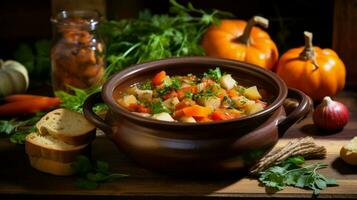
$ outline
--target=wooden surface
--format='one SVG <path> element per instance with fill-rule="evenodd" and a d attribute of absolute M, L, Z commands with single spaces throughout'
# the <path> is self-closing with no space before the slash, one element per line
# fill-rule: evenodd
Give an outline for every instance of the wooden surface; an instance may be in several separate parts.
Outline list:
<path fill-rule="evenodd" d="M 93 144 L 92 152 L 95 159 L 103 160 L 109 162 L 113 172 L 130 174 L 129 178 L 103 184 L 97 190 L 84 190 L 74 187 L 75 177 L 56 177 L 39 172 L 31 168 L 24 152 L 23 146 L 13 145 L 5 139 L 0 139 L 0 199 L 9 199 L 31 197 L 56 199 L 93 199 L 106 198 L 119 199 L 180 199 L 184 197 L 192 199 L 234 197 L 240 197 L 244 199 L 256 199 L 269 197 L 290 198 L 311 198 L 312 192 L 307 190 L 288 188 L 280 192 L 270 193 L 255 180 L 244 177 L 244 174 L 236 174 L 224 177 L 207 177 L 207 179 L 193 179 L 189 177 L 170 177 L 147 170 L 135 164 L 115 147 L 110 141 L 103 137 L 98 137 Z M 351 112 L 351 120 L 342 132 L 326 135 L 314 127 L 310 117 L 291 128 L 280 141 L 277 145 L 282 146 L 292 138 L 308 135 L 313 136 L 318 144 L 323 145 L 327 148 L 328 154 L 326 159 L 319 161 L 329 165 L 329 167 L 320 171 L 328 177 L 336 178 L 339 186 L 327 188 L 321 192 L 320 198 L 357 198 L 357 167 L 346 165 L 339 157 L 339 151 L 342 145 L 357 134 L 357 93 L 345 92 L 339 99 L 347 105 Z"/>
<path fill-rule="evenodd" d="M 333 23 L 333 48 L 338 54 L 341 58 L 345 64 L 347 69 L 347 84 L 349 87 L 353 87 L 357 86 L 357 78 L 353 78 L 357 76 L 357 68 L 355 67 L 357 64 L 357 60 L 355 57 L 357 49 L 357 0 L 335 0 L 334 12 Z"/>

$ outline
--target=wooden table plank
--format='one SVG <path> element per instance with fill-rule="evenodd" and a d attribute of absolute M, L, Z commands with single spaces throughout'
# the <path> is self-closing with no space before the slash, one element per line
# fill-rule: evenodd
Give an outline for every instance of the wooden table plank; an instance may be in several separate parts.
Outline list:
<path fill-rule="evenodd" d="M 97 190 L 85 190 L 74 188 L 74 183 L 75 177 L 58 177 L 45 174 L 32 169 L 24 152 L 23 146 L 15 145 L 10 143 L 5 139 L 0 139 L 0 156 L 1 160 L 0 171 L 0 197 L 7 197 L 11 198 L 32 195 L 32 197 L 69 198 L 90 198 L 125 197 L 130 199 L 153 198 L 172 198 L 189 197 L 194 199 L 232 197 L 251 198 L 255 199 L 268 197 L 291 198 L 309 198 L 313 195 L 311 191 L 294 188 L 287 188 L 282 191 L 271 193 L 261 186 L 257 180 L 246 178 L 241 174 L 236 174 L 224 177 L 209 177 L 205 180 L 199 179 L 191 179 L 188 177 L 171 177 L 148 170 L 141 167 L 134 163 L 119 150 L 108 140 L 104 137 L 98 137 L 94 142 L 92 146 L 93 158 L 109 162 L 113 171 L 130 174 L 129 178 L 103 184 Z M 327 158 L 319 161 L 328 164 L 328 168 L 320 171 L 330 177 L 336 178 L 339 186 L 335 187 L 329 187 L 321 192 L 320 198 L 357 198 L 357 167 L 351 166 L 344 163 L 339 157 L 339 151 L 342 145 L 346 143 L 350 138 L 357 134 L 357 116 L 356 93 L 344 93 L 339 99 L 348 106 L 351 112 L 351 121 L 342 132 L 327 135 L 317 134 L 317 130 L 312 124 L 311 116 L 305 119 L 290 129 L 277 145 L 281 146 L 285 144 L 293 138 L 302 136 L 311 135 L 315 138 L 318 144 L 327 147 Z"/>

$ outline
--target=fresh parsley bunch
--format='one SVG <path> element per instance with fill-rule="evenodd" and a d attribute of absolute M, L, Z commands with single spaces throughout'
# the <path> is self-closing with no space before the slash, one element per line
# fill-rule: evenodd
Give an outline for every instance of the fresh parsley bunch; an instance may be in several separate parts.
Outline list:
<path fill-rule="evenodd" d="M 179 4 L 174 0 L 170 0 L 171 5 L 170 10 L 170 15 L 166 14 L 154 15 L 148 10 L 142 11 L 137 19 L 124 19 L 117 21 L 107 21 L 101 24 L 99 31 L 101 35 L 105 38 L 107 46 L 106 54 L 106 58 L 108 65 L 105 71 L 104 79 L 128 66 L 148 61 L 171 57 L 189 56 L 198 55 L 204 55 L 204 51 L 200 45 L 201 37 L 212 23 L 218 24 L 221 17 L 233 17 L 231 13 L 215 10 L 208 12 L 196 8 L 190 3 L 185 6 Z M 81 112 L 83 103 L 87 96 L 93 93 L 93 91 L 72 88 L 73 94 L 62 91 L 56 93 L 64 103 L 61 106 L 72 110 Z M 104 106 L 99 106 L 94 110 L 100 110 Z M 101 87 L 97 87 L 95 91 L 100 91 Z M 162 92 L 168 92 L 163 90 Z"/>
<path fill-rule="evenodd" d="M 98 187 L 100 183 L 111 181 L 117 179 L 128 177 L 129 176 L 125 174 L 113 173 L 110 172 L 108 163 L 101 161 L 96 161 L 95 164 L 90 161 L 86 156 L 80 155 L 73 164 L 72 166 L 75 171 L 75 172 L 81 177 L 76 180 L 75 185 L 76 186 L 83 189 L 94 189 Z"/>
<path fill-rule="evenodd" d="M 9 138 L 9 139 L 12 143 L 19 144 L 23 144 L 25 143 L 25 139 L 28 134 L 35 131 L 36 129 L 35 124 L 47 113 L 43 112 L 39 112 L 34 115 L 29 117 L 23 118 L 15 118 L 8 120 L 0 120 L 0 133 L 5 133 Z"/>
<path fill-rule="evenodd" d="M 335 179 L 327 178 L 321 174 L 317 172 L 317 170 L 328 167 L 326 166 L 328 165 L 319 163 L 309 165 L 301 166 L 305 161 L 302 156 L 295 156 L 289 158 L 277 166 L 273 166 L 264 171 L 259 173 L 259 181 L 263 183 L 267 187 L 272 188 L 278 190 L 282 190 L 287 186 L 291 186 L 300 188 L 309 189 L 313 190 L 313 195 L 319 195 L 320 191 L 321 190 L 329 186 L 336 186 L 337 184 Z"/>
<path fill-rule="evenodd" d="M 170 15 L 165 14 L 157 15 L 152 14 L 147 10 L 140 13 L 138 19 L 125 19 L 118 21 L 108 21 L 102 24 L 100 28 L 101 33 L 107 40 L 107 60 L 109 64 L 106 73 L 107 77 L 116 72 L 130 65 L 144 62 L 163 58 L 196 55 L 204 55 L 204 51 L 200 45 L 201 38 L 211 23 L 219 24 L 219 17 L 231 17 L 232 14 L 216 10 L 209 12 L 196 8 L 189 2 L 186 7 L 178 3 L 174 0 L 170 0 L 171 5 L 170 10 Z"/>

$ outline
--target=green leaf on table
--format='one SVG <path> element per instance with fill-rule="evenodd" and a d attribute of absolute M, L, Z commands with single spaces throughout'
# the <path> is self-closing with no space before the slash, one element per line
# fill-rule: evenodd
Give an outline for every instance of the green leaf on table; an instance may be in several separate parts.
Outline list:
<path fill-rule="evenodd" d="M 16 127 L 16 126 L 13 125 L 11 120 L 0 120 L 0 133 L 5 133 L 9 135 L 10 134 L 11 134 Z"/>
<path fill-rule="evenodd" d="M 45 112 L 37 112 L 36 114 L 31 116 L 19 118 L 13 118 L 9 120 L 0 120 L 0 133 L 5 133 L 8 137 L 10 141 L 11 142 L 17 144 L 24 144 L 26 136 L 30 133 L 36 131 L 36 127 L 34 126 L 41 118 L 41 117 L 45 115 Z"/>
<path fill-rule="evenodd" d="M 108 163 L 101 161 L 96 161 L 95 164 L 88 157 L 81 155 L 79 155 L 73 164 L 72 166 L 75 171 L 79 176 L 79 178 L 75 183 L 76 186 L 80 188 L 89 189 L 94 189 L 98 187 L 99 183 L 101 183 L 114 180 L 116 179 L 128 177 L 126 174 L 112 173 L 109 171 L 109 167 Z"/>
<path fill-rule="evenodd" d="M 72 166 L 75 171 L 80 175 L 84 175 L 88 173 L 93 170 L 93 167 L 90 160 L 89 161 L 88 157 L 81 155 L 80 154 L 77 158 L 76 162 L 74 162 Z"/>
<path fill-rule="evenodd" d="M 327 167 L 327 164 L 317 163 L 303 166 L 304 158 L 300 156 L 295 156 L 287 159 L 277 166 L 273 166 L 269 168 L 264 171 L 260 172 L 259 177 L 259 181 L 266 186 L 277 190 L 281 190 L 288 186 L 292 186 L 300 188 L 313 190 L 313 195 L 319 195 L 321 190 L 329 186 L 333 186 L 337 185 L 336 180 L 328 178 L 317 172 L 317 170 Z"/>

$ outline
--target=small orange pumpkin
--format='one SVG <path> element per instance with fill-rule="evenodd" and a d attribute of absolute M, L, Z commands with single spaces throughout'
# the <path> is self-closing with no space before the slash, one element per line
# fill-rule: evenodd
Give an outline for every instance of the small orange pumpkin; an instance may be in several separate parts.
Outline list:
<path fill-rule="evenodd" d="M 278 63 L 277 69 L 277 73 L 286 83 L 289 87 L 293 87 L 301 90 L 311 97 L 314 100 L 321 100 L 326 96 L 333 96 L 335 95 L 344 88 L 346 72 L 345 65 L 334 51 L 330 49 L 322 49 L 312 45 L 312 33 L 306 31 L 304 32 L 305 40 L 305 46 L 291 49 L 282 55 Z"/>
<path fill-rule="evenodd" d="M 259 28 L 254 26 L 254 25 L 258 24 L 266 28 L 268 27 L 269 21 L 261 16 L 255 16 L 247 22 L 242 20 L 221 20 L 220 25 L 211 25 L 203 37 L 202 44 L 203 47 L 207 56 L 225 58 L 248 62 L 271 70 L 275 65 L 278 59 L 278 51 L 276 45 L 271 39 L 268 33 Z"/>

